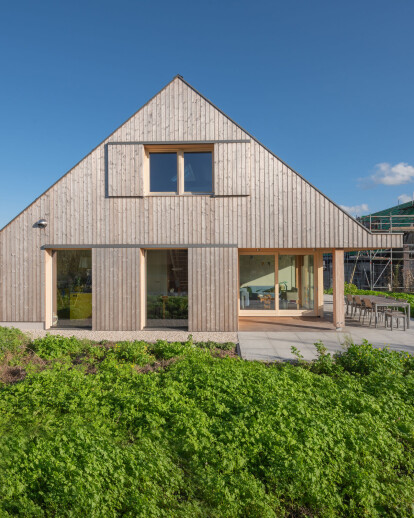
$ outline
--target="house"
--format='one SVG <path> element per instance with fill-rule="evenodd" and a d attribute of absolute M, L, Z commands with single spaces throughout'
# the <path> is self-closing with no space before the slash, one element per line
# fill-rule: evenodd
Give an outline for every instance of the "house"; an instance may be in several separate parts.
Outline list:
<path fill-rule="evenodd" d="M 340 329 L 344 319 L 343 297 L 344 251 L 402 247 L 402 234 L 372 233 L 349 215 L 216 107 L 178 75 L 154 97 L 4 228 L 0 231 L 0 324 L 33 327 L 91 327 L 95 330 L 139 330 L 145 327 L 186 327 L 190 331 L 237 331 L 239 316 L 323 316 L 323 253 L 332 253 L 334 265 L 334 323 Z"/>

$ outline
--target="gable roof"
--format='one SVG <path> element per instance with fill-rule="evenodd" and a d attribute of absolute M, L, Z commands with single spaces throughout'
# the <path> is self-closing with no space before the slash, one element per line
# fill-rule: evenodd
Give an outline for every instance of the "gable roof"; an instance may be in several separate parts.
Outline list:
<path fill-rule="evenodd" d="M 156 94 L 107 137 L 94 148 L 74 166 L 28 206 L 0 230 L 0 233 L 5 229 L 22 214 L 26 211 L 75 169 L 101 146 L 107 143 L 117 143 L 117 138 L 123 128 L 148 107 L 164 92 L 176 82 L 180 82 L 202 99 L 243 134 L 253 141 L 289 170 L 321 197 L 326 200 L 329 204 L 335 208 L 336 217 L 339 218 L 338 214 L 342 214 L 342 220 L 359 228 L 359 234 L 363 235 L 366 233 L 371 235 L 370 231 L 358 221 L 353 218 L 338 205 L 313 185 L 305 178 L 283 161 L 279 157 L 260 142 L 255 137 L 245 130 L 192 86 L 184 80 L 182 76 L 177 75 Z M 208 139 L 202 139 L 198 141 L 208 141 Z M 155 124 L 156 120 L 149 123 Z M 158 141 L 163 141 L 163 138 Z"/>

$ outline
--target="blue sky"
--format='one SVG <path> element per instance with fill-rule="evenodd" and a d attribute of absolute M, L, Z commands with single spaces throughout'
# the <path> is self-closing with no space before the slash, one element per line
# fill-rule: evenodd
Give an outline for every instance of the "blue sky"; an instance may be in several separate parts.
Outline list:
<path fill-rule="evenodd" d="M 378 210 L 397 204 L 398 197 L 411 198 L 414 190 L 414 65 L 414 46 L 412 32 L 414 4 L 411 0 L 308 1 L 173 1 L 145 2 L 118 0 L 47 2 L 2 2 L 0 14 L 0 228 L 45 190 L 125 120 L 178 73 L 231 117 L 337 203 L 354 208 L 353 213 Z"/>

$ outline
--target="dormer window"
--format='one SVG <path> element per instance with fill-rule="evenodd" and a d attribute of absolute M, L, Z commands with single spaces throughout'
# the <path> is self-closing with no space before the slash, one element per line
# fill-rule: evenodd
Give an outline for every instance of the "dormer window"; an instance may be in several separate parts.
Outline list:
<path fill-rule="evenodd" d="M 183 147 L 169 146 L 148 146 L 146 150 L 149 161 L 148 190 L 149 194 L 213 194 L 213 150 L 211 145 L 188 145 Z"/>

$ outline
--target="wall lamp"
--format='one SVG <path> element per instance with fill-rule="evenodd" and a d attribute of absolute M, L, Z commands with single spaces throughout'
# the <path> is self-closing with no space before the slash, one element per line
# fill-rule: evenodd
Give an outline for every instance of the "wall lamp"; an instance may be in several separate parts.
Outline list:
<path fill-rule="evenodd" d="M 47 225 L 47 221 L 44 219 L 40 219 L 37 223 L 38 228 L 45 228 Z"/>

